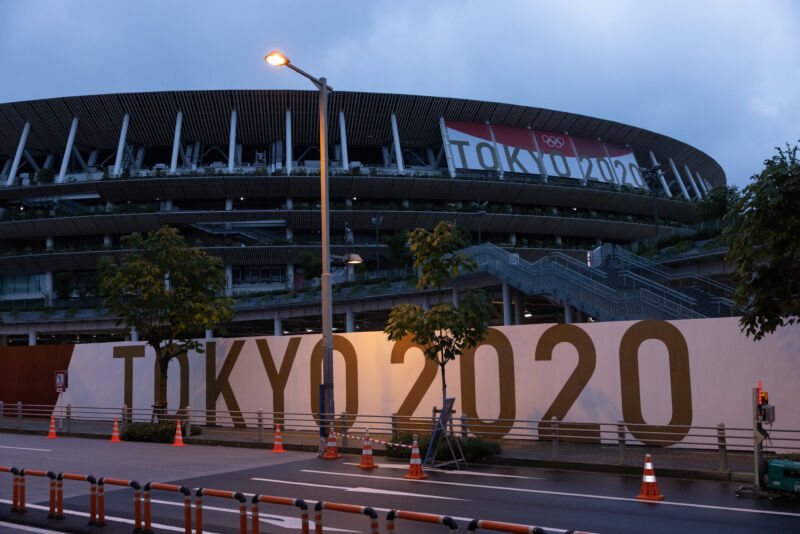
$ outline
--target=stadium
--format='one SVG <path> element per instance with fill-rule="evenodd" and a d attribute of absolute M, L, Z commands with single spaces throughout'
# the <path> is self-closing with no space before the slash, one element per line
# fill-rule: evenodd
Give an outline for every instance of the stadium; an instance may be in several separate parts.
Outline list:
<path fill-rule="evenodd" d="M 433 303 L 435 294 L 414 288 L 415 274 L 403 252 L 402 232 L 447 220 L 468 231 L 479 270 L 452 280 L 448 291 L 455 303 L 464 288 L 483 287 L 497 306 L 496 324 L 719 317 L 731 314 L 730 287 L 721 278 L 699 270 L 689 261 L 668 265 L 654 263 L 631 253 L 640 242 L 697 232 L 697 201 L 727 181 L 720 165 L 702 151 L 664 135 L 609 120 L 540 108 L 455 98 L 357 92 L 333 92 L 328 103 L 331 252 L 338 257 L 357 253 L 364 262 L 355 268 L 334 263 L 334 328 L 340 332 L 381 330 L 389 309 L 399 302 Z M 136 340 L 136 335 L 105 314 L 96 293 L 96 264 L 99 256 L 122 254 L 120 238 L 134 232 L 146 233 L 167 224 L 178 228 L 190 244 L 224 260 L 228 292 L 235 300 L 236 319 L 222 330 L 226 336 L 273 335 L 320 332 L 319 292 L 309 264 L 320 255 L 320 161 L 317 92 L 285 90 L 217 90 L 95 95 L 0 103 L 0 346 Z"/>

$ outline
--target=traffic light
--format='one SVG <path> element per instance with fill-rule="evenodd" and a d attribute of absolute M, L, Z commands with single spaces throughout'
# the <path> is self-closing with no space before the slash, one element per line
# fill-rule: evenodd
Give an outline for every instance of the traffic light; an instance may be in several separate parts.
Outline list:
<path fill-rule="evenodd" d="M 757 414 L 758 420 L 761 422 L 771 424 L 775 422 L 775 407 L 769 404 L 769 397 L 768 392 L 762 390 L 762 385 L 759 380 L 759 388 Z"/>

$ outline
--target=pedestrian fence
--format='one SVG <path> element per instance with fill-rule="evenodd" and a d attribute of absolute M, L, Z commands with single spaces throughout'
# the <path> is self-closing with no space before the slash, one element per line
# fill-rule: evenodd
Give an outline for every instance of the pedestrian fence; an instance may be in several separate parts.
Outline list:
<path fill-rule="evenodd" d="M 192 425 L 200 425 L 209 436 L 225 431 L 229 440 L 237 441 L 236 434 L 243 440 L 265 443 L 278 424 L 282 428 L 284 443 L 290 443 L 293 437 L 306 439 L 320 435 L 320 424 L 332 420 L 335 433 L 342 438 L 342 447 L 349 447 L 349 439 L 358 439 L 369 428 L 374 444 L 399 445 L 402 435 L 431 433 L 440 411 L 434 407 L 430 417 L 341 413 L 341 415 L 292 412 L 198 410 L 187 406 L 170 412 L 158 406 L 149 408 L 111 407 L 24 404 L 19 402 L 7 406 L 0 400 L 0 428 L 26 427 L 54 416 L 60 431 L 72 432 L 83 429 L 89 433 L 97 433 L 98 423 L 109 424 L 119 417 L 123 427 L 132 422 L 174 422 L 178 419 L 185 424 L 184 435 L 191 436 Z M 454 414 L 448 427 L 451 434 L 462 438 L 475 437 L 499 441 L 504 445 L 518 447 L 535 442 L 550 442 L 552 460 L 563 459 L 560 444 L 569 443 L 617 446 L 620 465 L 627 462 L 627 448 L 631 446 L 672 447 L 687 451 L 719 451 L 718 469 L 728 471 L 727 453 L 753 451 L 753 431 L 751 427 L 732 427 L 721 423 L 715 426 L 681 424 L 661 425 L 625 421 L 601 422 L 564 421 L 554 417 L 548 420 L 486 419 Z M 800 429 L 769 427 L 768 447 L 775 452 L 800 452 Z"/>
<path fill-rule="evenodd" d="M 302 534 L 309 534 L 309 517 L 307 500 L 257 494 L 252 496 L 250 513 L 248 518 L 246 494 L 241 492 L 203 488 L 192 490 L 184 486 L 154 482 L 150 482 L 142 486 L 137 481 L 77 474 L 61 473 L 57 475 L 52 471 L 35 470 L 8 466 L 0 466 L 0 473 L 11 473 L 13 478 L 12 512 L 25 513 L 25 475 L 50 478 L 49 511 L 48 518 L 59 520 L 64 519 L 62 480 L 73 480 L 90 484 L 89 502 L 90 514 L 89 525 L 100 527 L 106 526 L 105 516 L 104 485 L 110 485 L 133 488 L 134 492 L 133 506 L 134 532 L 153 534 L 151 507 L 151 493 L 155 490 L 183 495 L 184 511 L 184 534 L 203 534 L 202 497 L 212 497 L 233 500 L 239 504 L 239 534 L 248 534 L 248 524 L 252 525 L 251 534 L 259 534 L 259 503 L 296 507 L 300 510 Z M 380 534 L 379 516 L 373 507 L 323 501 L 317 501 L 314 507 L 314 534 L 324 534 L 323 510 L 368 516 L 370 534 Z M 457 533 L 459 525 L 449 516 L 392 509 L 387 514 L 385 520 L 385 533 L 395 533 L 395 522 L 399 520 L 421 523 L 440 524 Z M 550 534 L 557 532 L 539 527 L 474 519 L 469 523 L 468 530 L 473 531 L 478 528 L 500 532 Z M 564 534 L 587 534 L 569 530 Z M 192 524 L 192 507 L 194 507 L 194 531 Z"/>

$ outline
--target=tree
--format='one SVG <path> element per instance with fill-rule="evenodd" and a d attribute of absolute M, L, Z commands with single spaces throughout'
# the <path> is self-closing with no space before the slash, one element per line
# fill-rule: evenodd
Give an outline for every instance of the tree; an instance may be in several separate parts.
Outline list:
<path fill-rule="evenodd" d="M 383 240 L 387 245 L 390 264 L 395 268 L 401 268 L 413 265 L 413 255 L 407 246 L 409 235 L 407 231 L 399 231 L 392 234 L 383 236 Z"/>
<path fill-rule="evenodd" d="M 303 268 L 306 280 L 310 280 L 321 276 L 322 268 L 322 262 L 320 258 L 308 252 L 304 252 L 300 254 L 299 261 L 300 266 Z"/>
<path fill-rule="evenodd" d="M 736 204 L 740 198 L 739 192 L 737 186 L 719 186 L 712 189 L 707 196 L 698 202 L 698 211 L 702 220 L 706 221 L 723 218 Z"/>
<path fill-rule="evenodd" d="M 471 290 L 462 294 L 458 307 L 442 301 L 441 287 L 451 278 L 461 273 L 475 270 L 477 266 L 473 259 L 457 250 L 465 245 L 464 236 L 452 223 L 441 221 L 431 233 L 424 229 L 416 229 L 410 234 L 411 251 L 414 256 L 414 267 L 421 272 L 416 286 L 420 289 L 436 287 L 438 291 L 438 302 L 426 312 L 421 306 L 405 303 L 393 307 L 384 330 L 390 340 L 398 342 L 408 335 L 412 335 L 412 341 L 423 347 L 424 354 L 440 367 L 442 384 L 443 406 L 446 395 L 445 365 L 450 361 L 461 355 L 463 350 L 474 347 L 485 339 L 488 331 L 488 320 L 494 311 L 492 305 L 483 290 Z"/>
<path fill-rule="evenodd" d="M 791 147 L 787 144 L 785 149 L 777 147 L 777 154 L 765 161 L 765 167 L 760 174 L 754 175 L 730 215 L 731 225 L 725 230 L 724 235 L 729 245 L 728 260 L 735 268 L 737 287 L 735 294 L 736 305 L 744 312 L 739 323 L 743 331 L 757 340 L 775 331 L 777 327 L 796 323 L 800 314 L 800 218 L 796 215 L 800 202 L 800 160 L 798 156 L 798 146 Z"/>
<path fill-rule="evenodd" d="M 110 312 L 118 317 L 117 323 L 134 327 L 142 339 L 155 350 L 161 386 L 154 392 L 154 402 L 166 408 L 167 394 L 167 372 L 169 361 L 192 350 L 203 353 L 201 343 L 197 339 L 208 326 L 228 321 L 232 318 L 232 299 L 224 296 L 225 276 L 222 261 L 196 248 L 189 247 L 177 229 L 164 226 L 157 230 L 144 237 L 138 233 L 122 238 L 123 245 L 128 249 L 119 262 L 108 256 L 102 257 L 97 264 L 100 275 L 99 292 Z"/>

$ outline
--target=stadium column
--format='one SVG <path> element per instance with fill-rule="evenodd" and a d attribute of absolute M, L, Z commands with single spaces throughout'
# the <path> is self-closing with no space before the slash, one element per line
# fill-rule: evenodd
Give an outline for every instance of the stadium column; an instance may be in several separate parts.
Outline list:
<path fill-rule="evenodd" d="M 704 190 L 706 194 L 710 193 L 711 189 L 710 185 L 702 178 L 699 172 L 695 172 L 695 175 L 697 179 L 698 183 L 700 183 Z"/>
<path fill-rule="evenodd" d="M 46 156 L 46 157 L 45 161 L 42 167 L 48 169 L 52 168 L 53 161 L 55 156 L 51 153 Z"/>
<path fill-rule="evenodd" d="M 522 302 L 523 296 L 521 292 L 516 292 L 514 296 L 514 325 L 521 325 L 522 315 Z"/>
<path fill-rule="evenodd" d="M 349 162 L 347 146 L 346 131 L 345 118 L 343 110 L 339 110 L 339 115 L 340 142 L 341 150 L 341 163 L 343 169 L 348 170 L 349 168 Z"/>
<path fill-rule="evenodd" d="M 53 294 L 53 286 L 54 274 L 52 270 L 45 272 L 44 291 L 45 301 L 48 305 L 52 304 Z M 52 238 L 47 238 L 50 246 L 47 250 L 52 250 Z"/>
<path fill-rule="evenodd" d="M 37 333 L 34 327 L 30 325 L 28 333 L 28 345 L 31 346 L 35 346 L 37 343 Z"/>
<path fill-rule="evenodd" d="M 228 168 L 228 172 L 233 172 L 236 158 L 236 135 L 237 113 L 235 108 L 231 110 L 230 126 L 229 145 Z"/>
<path fill-rule="evenodd" d="M 232 296 L 232 265 L 226 263 L 225 268 L 225 295 L 229 297 Z"/>
<path fill-rule="evenodd" d="M 345 313 L 346 317 L 346 332 L 353 332 L 355 329 L 354 317 L 354 313 L 352 307 L 348 306 Z"/>
<path fill-rule="evenodd" d="M 136 326 L 131 326 L 130 329 L 130 341 L 133 342 L 138 342 L 139 340 L 138 332 L 135 327 Z"/>
<path fill-rule="evenodd" d="M 287 289 L 294 289 L 294 265 L 291 261 L 287 263 L 286 274 L 286 281 Z"/>
<path fill-rule="evenodd" d="M 573 309 L 569 304 L 565 303 L 564 304 L 563 306 L 564 310 L 564 323 L 567 324 L 571 324 L 574 322 L 573 313 Z"/>
<path fill-rule="evenodd" d="M 12 159 L 7 159 L 9 160 L 6 160 L 3 166 L 2 171 L 0 171 L 0 176 L 6 176 L 9 172 L 12 163 Z"/>
<path fill-rule="evenodd" d="M 511 312 L 511 302 L 510 287 L 505 281 L 502 284 L 503 312 L 503 326 L 510 326 L 512 321 Z"/>
<path fill-rule="evenodd" d="M 440 130 L 443 142 L 443 149 L 444 151 L 449 173 L 452 179 L 456 177 L 456 173 L 455 166 L 450 146 L 445 120 L 442 116 L 439 120 Z"/>
<path fill-rule="evenodd" d="M 291 115 L 291 110 L 287 107 L 285 116 L 286 132 L 286 145 L 285 166 L 287 175 L 290 175 L 292 170 L 292 138 Z"/>
<path fill-rule="evenodd" d="M 667 185 L 667 184 L 662 171 L 658 170 L 658 176 L 663 189 L 668 198 L 672 198 L 673 197 L 672 193 Z M 650 151 L 649 154 L 651 161 L 652 167 L 660 166 L 652 151 Z"/>
<path fill-rule="evenodd" d="M 668 162 L 677 182 L 679 184 L 681 191 L 683 195 L 686 200 L 691 200 L 682 178 L 681 178 L 680 174 L 677 169 L 672 158 L 668 158 Z"/>
<path fill-rule="evenodd" d="M 182 117 L 183 115 L 181 110 L 177 111 L 176 121 L 174 135 L 173 146 L 171 158 L 170 169 L 170 173 L 172 174 L 176 173 L 180 146 L 181 133 L 182 125 Z"/>
<path fill-rule="evenodd" d="M 402 152 L 396 116 L 393 111 L 390 116 L 393 139 L 395 156 L 398 173 L 405 173 Z"/>
<path fill-rule="evenodd" d="M 205 330 L 205 339 L 211 339 L 214 337 L 213 330 L 214 329 L 208 328 L 206 329 Z"/>
<path fill-rule="evenodd" d="M 282 322 L 280 316 L 278 316 L 276 311 L 276 313 L 273 318 L 274 336 L 281 336 L 282 334 Z"/>
<path fill-rule="evenodd" d="M 16 175 L 25 147 L 31 126 L 29 122 L 25 122 L 16 153 L 12 163 L 6 185 L 10 187 L 15 184 Z"/>
<path fill-rule="evenodd" d="M 130 118 L 128 112 L 124 116 L 115 161 L 113 175 L 118 177 L 121 173 L 126 140 L 126 139 Z"/>
<path fill-rule="evenodd" d="M 703 195 L 695 182 L 691 172 L 688 167 L 688 165 L 684 165 L 684 170 L 688 179 L 697 198 L 698 199 L 702 199 Z"/>

